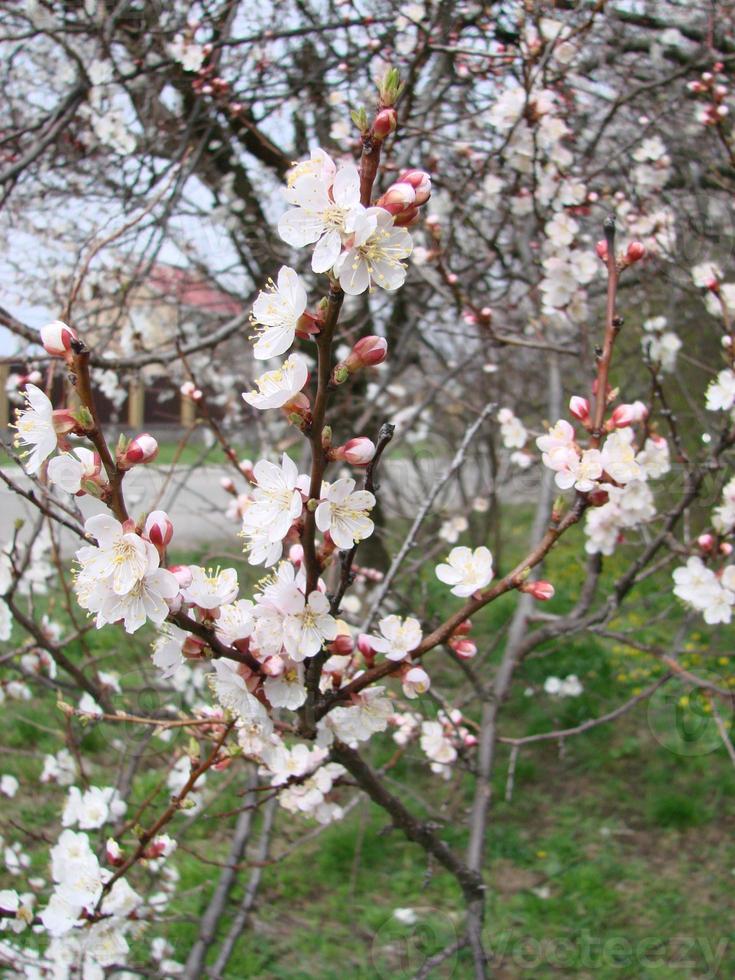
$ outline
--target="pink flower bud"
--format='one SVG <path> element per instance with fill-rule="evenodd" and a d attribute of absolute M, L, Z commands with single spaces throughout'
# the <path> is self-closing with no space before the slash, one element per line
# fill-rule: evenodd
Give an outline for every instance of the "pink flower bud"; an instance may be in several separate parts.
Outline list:
<path fill-rule="evenodd" d="M 234 482 L 231 478 L 227 477 L 223 477 L 220 481 L 220 485 L 224 491 L 232 495 L 236 495 L 236 488 Z"/>
<path fill-rule="evenodd" d="M 403 211 L 414 206 L 416 194 L 411 184 L 399 182 L 392 185 L 387 190 L 376 202 L 376 206 L 380 207 L 392 214 L 397 215 Z"/>
<path fill-rule="evenodd" d="M 419 218 L 419 210 L 417 206 L 415 206 L 405 210 L 394 216 L 394 227 L 408 227 L 416 223 Z"/>
<path fill-rule="evenodd" d="M 149 859 L 155 859 L 162 856 L 168 856 L 175 849 L 176 845 L 174 841 L 167 835 L 160 835 L 152 840 L 144 852 L 144 856 Z"/>
<path fill-rule="evenodd" d="M 713 535 L 709 533 L 701 534 L 697 539 L 697 545 L 704 551 L 709 551 L 714 547 L 715 539 Z"/>
<path fill-rule="evenodd" d="M 453 636 L 461 636 L 469 634 L 472 628 L 471 620 L 467 619 L 458 625 L 454 631 Z"/>
<path fill-rule="evenodd" d="M 585 423 L 589 419 L 590 413 L 590 406 L 589 402 L 586 398 L 579 396 L 574 396 L 570 399 L 569 406 L 571 414 L 576 418 Z"/>
<path fill-rule="evenodd" d="M 554 597 L 555 591 L 554 586 L 548 581 L 541 580 L 533 582 L 528 582 L 521 586 L 521 591 L 532 596 L 534 598 L 541 601 L 547 601 Z"/>
<path fill-rule="evenodd" d="M 304 555 L 303 546 L 299 544 L 295 544 L 290 547 L 288 555 L 289 561 L 297 567 L 298 567 L 302 564 Z"/>
<path fill-rule="evenodd" d="M 636 420 L 636 412 L 633 405 L 629 404 L 623 404 L 616 407 L 611 416 L 610 422 L 613 428 L 622 428 L 630 425 Z"/>
<path fill-rule="evenodd" d="M 247 479 L 252 482 L 255 482 L 253 463 L 248 459 L 242 459 L 238 465 L 240 470 Z"/>
<path fill-rule="evenodd" d="M 65 435 L 79 428 L 79 424 L 73 415 L 70 409 L 65 408 L 52 411 L 52 418 L 53 426 L 57 435 Z"/>
<path fill-rule="evenodd" d="M 626 252 L 626 256 L 630 263 L 636 262 L 642 259 L 645 254 L 645 247 L 640 241 L 634 241 L 628 244 Z"/>
<path fill-rule="evenodd" d="M 397 124 L 397 114 L 395 108 L 384 108 L 377 113 L 372 128 L 373 135 L 378 140 L 382 140 L 395 131 Z"/>
<path fill-rule="evenodd" d="M 403 672 L 401 678 L 404 694 L 409 698 L 413 699 L 418 695 L 426 692 L 431 687 L 431 681 L 427 672 L 421 666 L 412 666 Z"/>
<path fill-rule="evenodd" d="M 340 460 L 358 466 L 365 466 L 372 460 L 375 454 L 375 446 L 369 438 L 363 437 L 357 437 L 347 441 L 345 444 L 331 451 L 331 457 L 335 460 Z"/>
<path fill-rule="evenodd" d="M 59 320 L 55 320 L 40 329 L 41 341 L 44 348 L 48 354 L 55 356 L 64 356 L 71 348 L 71 342 L 78 339 L 75 331 L 65 323 Z"/>
<path fill-rule="evenodd" d="M 414 169 L 410 169 L 402 172 L 399 179 L 400 182 L 410 185 L 415 190 L 415 204 L 419 206 L 427 202 L 431 195 L 431 178 L 429 174 L 423 171 Z"/>
<path fill-rule="evenodd" d="M 161 510 L 151 511 L 147 518 L 144 527 L 144 536 L 153 544 L 158 548 L 165 548 L 169 543 L 173 535 L 173 525 L 167 514 Z"/>
<path fill-rule="evenodd" d="M 187 397 L 191 397 L 196 388 L 193 382 L 189 381 L 185 381 L 180 387 L 180 392 L 182 396 Z"/>
<path fill-rule="evenodd" d="M 476 736 L 467 732 L 463 737 L 463 743 L 466 748 L 470 748 L 475 746 L 478 744 L 478 740 Z"/>
<path fill-rule="evenodd" d="M 472 659 L 477 653 L 477 647 L 475 643 L 468 638 L 461 638 L 453 637 L 448 641 L 449 645 L 460 659 Z"/>
<path fill-rule="evenodd" d="M 607 261 L 608 255 L 608 251 L 607 242 L 604 240 L 599 240 L 596 244 L 595 251 L 599 258 L 603 261 Z"/>
<path fill-rule="evenodd" d="M 634 422 L 640 422 L 646 419 L 649 413 L 647 406 L 641 400 L 637 400 L 631 404 L 634 415 Z"/>
<path fill-rule="evenodd" d="M 336 655 L 345 656 L 351 654 L 354 650 L 355 645 L 351 636 L 347 634 L 339 634 L 332 643 L 329 644 L 328 648 L 331 653 Z"/>
<path fill-rule="evenodd" d="M 187 588 L 191 583 L 193 578 L 191 570 L 188 565 L 175 565 L 169 566 L 168 570 L 175 576 L 181 589 Z"/>
<path fill-rule="evenodd" d="M 158 456 L 159 448 L 157 441 L 148 433 L 142 433 L 134 438 L 128 446 L 123 456 L 123 461 L 128 467 L 139 464 L 144 464 L 152 462 Z"/>
<path fill-rule="evenodd" d="M 732 554 L 733 548 L 732 544 L 728 542 L 723 542 L 720 546 L 720 551 L 724 556 L 728 556 Z"/>
<path fill-rule="evenodd" d="M 279 655 L 270 656 L 263 662 L 262 667 L 265 674 L 271 677 L 276 677 L 281 675 L 285 668 L 285 663 L 283 658 Z"/>
<path fill-rule="evenodd" d="M 362 653 L 364 657 L 369 658 L 374 657 L 375 653 L 371 643 L 372 639 L 369 634 L 360 633 L 358 636 L 357 645 L 358 650 Z"/>
<path fill-rule="evenodd" d="M 189 634 L 182 645 L 182 654 L 186 659 L 195 660 L 202 660 L 204 657 L 205 641 L 198 637 Z"/>
<path fill-rule="evenodd" d="M 354 346 L 348 360 L 350 362 L 353 358 L 358 367 L 373 366 L 383 362 L 387 355 L 387 351 L 388 347 L 386 339 L 374 335 L 370 335 L 360 339 Z"/>
<path fill-rule="evenodd" d="M 125 863 L 123 853 L 118 843 L 112 838 L 108 838 L 106 843 L 105 850 L 107 860 L 110 865 L 117 867 Z"/>

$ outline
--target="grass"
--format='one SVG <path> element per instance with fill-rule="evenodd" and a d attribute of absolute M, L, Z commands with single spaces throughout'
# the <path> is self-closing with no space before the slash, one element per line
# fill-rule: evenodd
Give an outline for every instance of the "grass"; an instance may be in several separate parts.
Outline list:
<path fill-rule="evenodd" d="M 705 705 L 677 689 L 675 703 L 641 704 L 615 724 L 597 727 L 581 737 L 527 747 L 518 757 L 512 799 L 505 801 L 509 749 L 501 745 L 493 781 L 494 806 L 487 837 L 489 899 L 486 937 L 498 978 L 633 977 L 653 980 L 735 975 L 735 933 L 723 910 L 730 906 L 735 862 L 732 807 L 735 772 L 718 738 L 683 747 L 669 736 L 678 719 L 713 728 Z M 365 801 L 339 823 L 310 838 L 313 825 L 282 811 L 253 921 L 231 961 L 227 976 L 277 980 L 409 978 L 426 956 L 446 946 L 459 933 L 463 904 L 454 880 L 396 832 L 389 832 L 384 812 Z M 620 704 L 661 675 L 661 662 L 616 640 L 581 634 L 540 650 L 522 664 L 500 728 L 505 735 L 521 735 L 574 725 Z M 57 836 L 64 789 L 36 786 L 43 754 L 61 746 L 67 723 L 49 698 L 6 702 L 0 719 L 1 771 L 16 775 L 23 786 L 14 801 L 3 801 L 2 832 L 7 842 L 20 840 L 32 859 L 32 874 L 47 876 L 47 846 L 29 835 Z M 184 960 L 219 869 L 200 860 L 224 862 L 234 816 L 225 816 L 240 804 L 235 767 L 209 781 L 210 788 L 223 787 L 195 821 L 177 815 L 172 831 L 183 845 L 171 860 L 181 875 L 165 924 L 150 929 L 136 946 L 143 959 L 152 935 L 165 935 Z M 445 840 L 460 849 L 464 845 L 463 819 L 473 786 L 460 774 L 450 787 L 427 771 L 420 750 L 413 746 L 390 771 L 390 785 L 416 813 L 433 819 Z M 639 598 L 620 615 L 615 630 L 633 629 L 637 640 L 667 646 L 676 610 L 658 575 L 644 582 Z M 112 628 L 88 635 L 90 653 L 125 676 L 126 685 L 145 690 L 149 667 L 145 646 Z M 682 662 L 693 668 L 715 670 L 721 683 L 735 686 L 726 633 L 700 628 L 693 631 Z M 100 725 L 83 731 L 74 723 L 93 784 L 106 785 L 105 767 L 119 762 L 118 731 Z M 558 589 L 552 610 L 570 609 L 584 574 L 573 539 L 554 551 L 547 572 Z M 149 819 L 165 805 L 168 792 L 157 784 L 171 746 L 162 745 L 132 789 L 130 807 L 156 793 Z M 515 601 L 508 595 L 477 617 L 474 632 L 482 646 L 506 622 Z M 542 692 L 544 678 L 576 673 L 585 685 L 580 698 L 553 699 Z M 448 611 L 447 596 L 428 570 L 422 583 L 427 621 Z M 433 977 L 471 977 L 470 959 L 463 950 L 443 964 Z M 529 521 L 519 512 L 504 561 L 508 565 L 522 548 Z M 457 675 L 437 665 L 432 672 L 437 687 L 450 695 Z M 607 588 L 625 562 L 625 547 L 606 567 L 602 588 Z M 377 740 L 372 752 L 379 763 L 393 752 L 392 742 Z M 416 922 L 407 926 L 392 916 L 395 908 L 414 909 Z M 133 881 L 140 890 L 158 889 L 142 870 Z M 78 663 L 87 655 L 78 641 L 66 650 Z M 16 887 L 24 879 L 0 875 L 0 887 Z"/>

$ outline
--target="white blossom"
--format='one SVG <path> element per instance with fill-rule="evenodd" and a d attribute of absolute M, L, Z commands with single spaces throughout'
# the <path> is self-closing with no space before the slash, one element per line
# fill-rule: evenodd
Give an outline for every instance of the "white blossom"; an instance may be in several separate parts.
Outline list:
<path fill-rule="evenodd" d="M 57 436 L 53 420 L 53 406 L 44 392 L 33 384 L 27 384 L 24 393 L 26 404 L 25 410 L 17 410 L 15 446 L 25 445 L 33 448 L 22 452 L 25 459 L 25 469 L 30 474 L 37 473 L 42 464 L 57 447 Z"/>
<path fill-rule="evenodd" d="M 289 349 L 293 343 L 298 323 L 305 310 L 307 303 L 306 289 L 297 273 L 291 267 L 283 266 L 279 271 L 276 284 L 270 281 L 266 290 L 260 291 L 253 305 L 251 319 L 256 331 L 251 339 L 255 340 L 253 355 L 256 359 L 265 360 L 283 353 Z"/>
<path fill-rule="evenodd" d="M 293 353 L 279 368 L 265 373 L 254 381 L 257 388 L 242 394 L 244 401 L 255 408 L 262 410 L 282 407 L 294 398 L 303 388 L 306 383 L 308 375 L 308 370 L 306 362 L 302 357 Z"/>
<path fill-rule="evenodd" d="M 451 593 L 459 597 L 468 597 L 485 588 L 493 578 L 493 559 L 488 547 L 479 547 L 473 551 L 467 547 L 456 547 L 450 552 L 446 563 L 439 564 L 436 568 L 437 578 L 444 583 L 452 586 Z"/>
<path fill-rule="evenodd" d="M 354 491 L 355 480 L 348 478 L 342 478 L 327 486 L 326 491 L 322 493 L 322 499 L 316 509 L 315 516 L 316 524 L 320 531 L 329 533 L 336 546 L 341 549 L 349 549 L 356 543 L 370 536 L 374 529 L 374 523 L 366 514 L 375 506 L 375 496 L 369 491 Z"/>

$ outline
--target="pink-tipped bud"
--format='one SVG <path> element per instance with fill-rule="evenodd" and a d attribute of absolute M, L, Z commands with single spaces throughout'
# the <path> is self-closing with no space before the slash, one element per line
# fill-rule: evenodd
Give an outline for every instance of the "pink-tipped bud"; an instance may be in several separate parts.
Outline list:
<path fill-rule="evenodd" d="M 79 423 L 74 417 L 70 409 L 65 408 L 52 411 L 52 424 L 57 435 L 63 436 L 80 428 Z"/>
<path fill-rule="evenodd" d="M 572 396 L 569 403 L 569 408 L 572 415 L 584 423 L 588 422 L 590 415 L 590 403 L 586 398 L 579 396 Z"/>
<path fill-rule="evenodd" d="M 477 655 L 477 647 L 475 643 L 467 637 L 463 638 L 454 636 L 448 641 L 449 645 L 460 659 L 470 659 Z"/>
<path fill-rule="evenodd" d="M 733 550 L 733 546 L 728 542 L 723 542 L 720 546 L 720 552 L 726 557 L 731 555 Z"/>
<path fill-rule="evenodd" d="M 187 588 L 191 585 L 193 578 L 191 570 L 188 565 L 174 565 L 167 568 L 176 578 L 180 588 L 183 589 Z"/>
<path fill-rule="evenodd" d="M 394 132 L 397 126 L 397 114 L 395 108 L 384 108 L 377 113 L 372 128 L 373 136 L 378 140 L 382 140 Z"/>
<path fill-rule="evenodd" d="M 290 548 L 288 554 L 289 561 L 298 568 L 303 563 L 304 555 L 303 546 L 299 544 L 293 544 Z"/>
<path fill-rule="evenodd" d="M 262 669 L 267 676 L 274 677 L 280 676 L 283 672 L 285 668 L 285 660 L 279 655 L 273 655 L 275 656 L 270 656 L 263 662 Z"/>
<path fill-rule="evenodd" d="M 363 367 L 377 365 L 386 359 L 388 346 L 386 339 L 375 335 L 370 335 L 360 339 L 354 346 L 345 363 L 351 373 Z"/>
<path fill-rule="evenodd" d="M 709 533 L 701 534 L 697 539 L 697 543 L 701 550 L 706 552 L 711 551 L 715 543 L 715 539 L 713 535 Z"/>
<path fill-rule="evenodd" d="M 125 469 L 138 464 L 146 464 L 152 462 L 158 456 L 159 448 L 157 441 L 148 433 L 142 433 L 134 438 L 130 443 L 123 455 L 122 461 Z"/>
<path fill-rule="evenodd" d="M 596 244 L 595 249 L 597 256 L 603 261 L 607 261 L 608 257 L 608 248 L 606 240 L 599 240 Z"/>
<path fill-rule="evenodd" d="M 432 187 L 430 175 L 423 171 L 414 169 L 402 171 L 398 181 L 409 185 L 415 190 L 415 204 L 420 206 L 426 203 L 430 199 Z"/>
<path fill-rule="evenodd" d="M 345 656 L 350 654 L 354 651 L 355 645 L 352 637 L 348 634 L 339 634 L 334 641 L 329 644 L 328 648 L 331 653 L 336 655 Z"/>
<path fill-rule="evenodd" d="M 472 623 L 470 619 L 466 619 L 461 622 L 454 630 L 453 636 L 464 636 L 469 634 L 472 628 Z"/>
<path fill-rule="evenodd" d="M 611 416 L 610 423 L 613 428 L 622 428 L 631 425 L 636 419 L 636 411 L 633 405 L 629 404 L 623 404 L 616 407 Z"/>
<path fill-rule="evenodd" d="M 648 417 L 649 411 L 647 406 L 641 400 L 637 400 L 631 404 L 634 415 L 634 422 L 639 422 L 643 421 Z"/>
<path fill-rule="evenodd" d="M 168 835 L 160 835 L 152 840 L 144 852 L 144 856 L 148 859 L 154 859 L 167 856 L 175 850 L 176 844 Z"/>
<path fill-rule="evenodd" d="M 466 733 L 463 737 L 463 743 L 466 748 L 470 748 L 475 746 L 478 744 L 478 740 L 476 736 L 470 733 Z"/>
<path fill-rule="evenodd" d="M 254 471 L 254 466 L 251 460 L 247 459 L 244 459 L 239 462 L 238 466 L 240 470 L 247 479 L 252 482 L 255 482 Z"/>
<path fill-rule="evenodd" d="M 640 241 L 634 241 L 628 244 L 626 252 L 626 257 L 630 263 L 634 263 L 642 259 L 645 255 L 645 247 Z"/>
<path fill-rule="evenodd" d="M 357 647 L 360 652 L 367 659 L 372 660 L 375 655 L 375 651 L 372 646 L 372 639 L 369 634 L 359 633 L 357 641 Z"/>
<path fill-rule="evenodd" d="M 365 466 L 372 460 L 375 454 L 375 445 L 368 437 L 357 437 L 347 441 L 345 444 L 332 450 L 330 455 L 332 459 L 346 462 L 356 466 Z"/>
<path fill-rule="evenodd" d="M 419 695 L 424 693 L 431 687 L 431 681 L 427 672 L 421 666 L 414 666 L 409 668 L 402 673 L 401 680 L 402 685 L 405 696 L 412 700 Z"/>
<path fill-rule="evenodd" d="M 144 527 L 144 536 L 153 544 L 158 548 L 162 549 L 166 547 L 172 539 L 173 533 L 173 525 L 167 514 L 161 510 L 151 511 L 147 518 Z"/>
<path fill-rule="evenodd" d="M 411 208 L 415 205 L 416 194 L 414 189 L 410 184 L 400 182 L 392 184 L 387 190 L 376 202 L 376 206 L 380 207 L 392 214 L 397 215 L 407 209 Z"/>
<path fill-rule="evenodd" d="M 220 481 L 220 485 L 224 491 L 232 495 L 236 495 L 236 488 L 234 482 L 231 478 L 227 477 L 223 477 Z"/>
<path fill-rule="evenodd" d="M 190 634 L 185 640 L 182 646 L 182 654 L 186 659 L 193 660 L 200 660 L 204 659 L 204 652 L 206 645 L 204 640 Z"/>
<path fill-rule="evenodd" d="M 532 596 L 534 598 L 541 601 L 547 601 L 554 597 L 555 591 L 554 587 L 549 581 L 539 580 L 540 581 L 528 582 L 521 586 L 521 591 Z"/>
<path fill-rule="evenodd" d="M 64 322 L 59 320 L 55 320 L 40 329 L 41 342 L 46 352 L 53 356 L 64 356 L 71 348 L 71 342 L 78 339 L 76 332 Z"/>
<path fill-rule="evenodd" d="M 107 838 L 105 849 L 106 858 L 109 864 L 116 867 L 121 866 L 125 861 L 122 850 L 117 842 L 112 838 Z"/>
<path fill-rule="evenodd" d="M 393 223 L 395 227 L 409 227 L 417 223 L 419 216 L 419 210 L 418 206 L 413 206 L 395 215 Z"/>

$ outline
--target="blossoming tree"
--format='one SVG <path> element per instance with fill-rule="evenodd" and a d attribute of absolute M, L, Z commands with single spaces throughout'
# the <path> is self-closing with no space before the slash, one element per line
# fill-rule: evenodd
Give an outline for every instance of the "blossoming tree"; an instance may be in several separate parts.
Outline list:
<path fill-rule="evenodd" d="M 483 4 L 386 6 L 375 18 L 341 3 L 339 20 L 308 27 L 298 19 L 277 31 L 230 3 L 186 23 L 177 12 L 147 36 L 148 8 L 108 11 L 94 2 L 74 13 L 35 1 L 15 16 L 5 43 L 17 46 L 32 27 L 41 51 L 58 46 L 73 63 L 66 100 L 30 130 L 12 130 L 1 175 L 9 208 L 37 209 L 57 173 L 32 170 L 53 145 L 80 182 L 112 157 L 122 163 L 107 186 L 134 188 L 134 208 L 110 231 L 99 226 L 57 297 L 59 318 L 36 331 L 6 311 L 2 322 L 38 349 L 39 370 L 16 378 L 15 458 L 25 472 L 2 470 L 2 481 L 29 504 L 36 517 L 6 543 L 0 563 L 0 633 L 20 676 L 2 684 L 8 698 L 24 698 L 31 682 L 54 690 L 69 742 L 44 758 L 40 780 L 66 788 L 46 876 L 0 892 L 0 914 L 15 934 L 0 949 L 19 974 L 102 977 L 109 968 L 136 968 L 130 945 L 148 927 L 150 958 L 162 975 L 223 975 L 254 899 L 274 819 L 332 824 L 364 793 L 405 837 L 453 875 L 464 903 L 461 935 L 425 969 L 466 947 L 475 977 L 488 976 L 485 857 L 493 773 L 500 744 L 509 744 L 509 794 L 518 755 L 531 742 L 569 738 L 615 719 L 682 673 L 716 705 L 731 693 L 682 666 L 674 652 L 643 648 L 664 667 L 648 687 L 578 728 L 511 737 L 497 729 L 503 708 L 528 656 L 580 634 L 610 635 L 618 611 L 652 575 L 664 575 L 684 628 L 730 623 L 735 599 L 735 567 L 731 562 L 735 485 L 725 466 L 735 438 L 735 299 L 718 254 L 687 264 L 685 289 L 704 302 L 713 339 L 697 366 L 695 445 L 669 404 L 683 345 L 654 285 L 676 274 L 676 166 L 650 118 L 631 126 L 625 109 L 676 82 L 688 87 L 697 136 L 714 134 L 725 149 L 724 181 L 731 180 L 732 142 L 724 127 L 729 89 L 722 61 L 699 65 L 697 24 L 664 43 L 663 68 L 616 102 L 586 84 L 595 50 L 626 52 L 615 25 L 596 10 L 558 19 L 502 4 L 495 22 Z M 99 387 L 155 363 L 171 371 L 232 466 L 226 479 L 247 570 L 172 559 L 180 526 L 155 498 L 130 501 L 131 476 L 158 458 L 156 438 L 107 432 L 99 414 Z M 186 255 L 185 237 L 210 219 L 227 218 L 226 259 L 207 273 L 226 282 L 229 262 L 243 266 L 229 290 L 253 291 L 247 310 L 199 337 L 183 322 L 154 345 L 130 320 L 99 315 L 110 302 L 126 305 L 110 267 L 123 256 L 133 282 L 149 272 L 173 212 L 192 221 L 171 235 Z M 176 893 L 175 849 L 183 821 L 201 810 L 217 781 L 232 778 L 243 796 L 231 829 L 231 849 L 190 950 L 169 949 L 157 923 Z M 473 784 L 462 813 L 467 843 L 460 849 L 388 784 L 379 749 L 388 740 L 403 754 L 417 749 L 433 777 Z M 163 741 L 168 802 L 140 796 L 145 755 L 137 752 L 98 786 L 84 774 L 70 732 L 95 727 L 114 739 L 123 727 Z M 94 629 L 154 639 L 150 663 L 158 692 L 178 692 L 182 705 L 142 710 L 120 676 L 67 652 Z M 292 35 L 312 37 L 333 92 L 309 133 L 296 111 L 288 139 L 306 151 L 295 164 L 277 143 L 284 59 L 298 66 Z M 440 432 L 451 446 L 437 468 L 415 470 L 419 501 L 394 519 L 381 504 L 391 450 L 412 428 L 420 438 Z M 521 557 L 507 558 L 501 483 L 521 481 L 535 513 L 528 545 Z M 537 606 L 555 598 L 552 551 L 562 539 L 575 541 L 582 571 L 570 609 Z M 265 842 L 242 911 L 215 942 L 256 818 Z M 403 70 L 383 65 L 372 104 L 323 126 L 387 48 Z M 505 595 L 515 599 L 496 650 L 481 627 L 487 608 Z M 36 597 L 56 574 L 65 624 L 39 611 Z M 580 695 L 579 674 L 547 678 L 543 689 L 554 698 Z M 246 424 L 257 435 L 258 461 L 240 460 L 234 435 Z M 253 377 L 215 353 L 234 338 Z M 239 99 L 236 68 L 258 83 L 252 103 Z M 611 582 L 604 563 L 622 546 L 626 564 Z M 82 59 L 68 48 L 74 28 L 91 44 Z M 52 381 L 65 371 L 69 397 L 52 402 Z M 646 38 L 650 23 L 623 10 L 619 16 Z M 645 297 L 644 314 L 625 304 L 626 287 Z M 455 88 L 445 97 L 433 93 L 450 74 Z M 26 876 L 22 850 L 14 850 L 15 874 Z M 269 197 L 275 178 L 282 182 L 279 207 Z M 75 537 L 73 578 L 64 548 Z M 464 500 L 445 494 L 458 476 Z M 383 554 L 367 550 L 380 533 Z M 20 59 L 19 84 L 32 66 Z"/>

